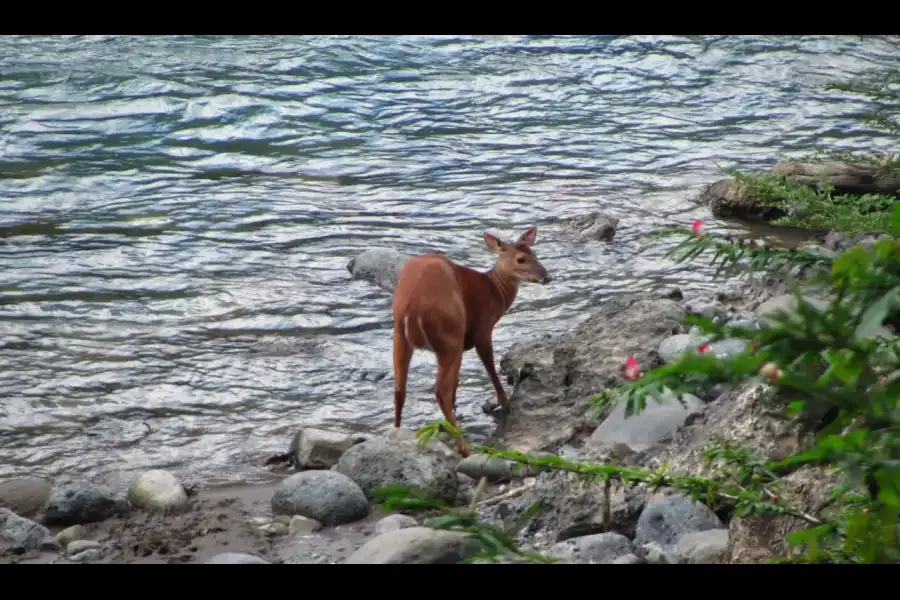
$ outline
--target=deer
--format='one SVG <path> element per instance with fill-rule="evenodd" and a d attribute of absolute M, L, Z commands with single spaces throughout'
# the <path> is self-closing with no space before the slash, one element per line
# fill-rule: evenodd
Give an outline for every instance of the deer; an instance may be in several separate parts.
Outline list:
<path fill-rule="evenodd" d="M 443 254 L 429 253 L 409 258 L 401 269 L 393 294 L 394 429 L 399 429 L 407 392 L 409 366 L 415 350 L 431 351 L 437 356 L 437 371 L 434 389 L 438 405 L 446 420 L 458 429 L 455 413 L 457 388 L 463 353 L 474 348 L 495 390 L 499 410 L 503 416 L 509 413 L 509 401 L 495 369 L 493 342 L 493 328 L 510 308 L 516 298 L 520 281 L 545 285 L 551 282 L 551 277 L 531 249 L 536 239 L 536 227 L 531 227 L 514 242 L 507 242 L 487 232 L 482 233 L 486 249 L 498 255 L 492 268 L 484 272 L 454 262 Z M 456 450 L 463 457 L 469 456 L 470 452 L 467 442 L 461 436 L 457 439 Z"/>

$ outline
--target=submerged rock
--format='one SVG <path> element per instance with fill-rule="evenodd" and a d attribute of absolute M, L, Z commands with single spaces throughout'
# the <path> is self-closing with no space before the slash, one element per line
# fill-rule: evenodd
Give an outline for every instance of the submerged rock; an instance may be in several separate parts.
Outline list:
<path fill-rule="evenodd" d="M 347 268 L 353 278 L 368 281 L 376 285 L 385 291 L 392 292 L 396 284 L 401 269 L 410 257 L 395 250 L 382 248 L 371 248 L 359 254 L 348 262 Z"/>

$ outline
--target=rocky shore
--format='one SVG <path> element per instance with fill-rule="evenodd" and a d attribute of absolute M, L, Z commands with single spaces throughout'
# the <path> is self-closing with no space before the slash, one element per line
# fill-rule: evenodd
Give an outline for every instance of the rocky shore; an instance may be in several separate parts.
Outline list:
<path fill-rule="evenodd" d="M 540 468 L 516 469 L 510 461 L 475 454 L 463 461 L 446 442 L 434 437 L 423 448 L 408 429 L 366 436 L 304 427 L 296 436 L 286 454 L 271 461 L 289 463 L 294 472 L 265 487 L 190 490 L 172 473 L 159 470 L 141 473 L 125 491 L 79 479 L 20 479 L 0 483 L 0 562 L 111 563 L 137 562 L 230 564 L 275 563 L 454 563 L 471 556 L 478 549 L 467 534 L 423 527 L 424 515 L 412 512 L 388 514 L 372 502 L 376 488 L 403 485 L 453 506 L 474 506 L 482 522 L 508 527 L 525 519 L 517 541 L 524 547 L 566 563 L 755 563 L 782 552 L 785 534 L 802 524 L 793 516 L 746 518 L 720 513 L 673 490 L 588 481 L 573 474 Z M 534 455 L 558 455 L 578 461 L 656 468 L 667 462 L 678 473 L 702 475 L 710 468 L 701 460 L 701 448 L 711 440 L 746 445 L 762 456 L 775 457 L 792 451 L 799 442 L 754 403 L 760 383 L 731 389 L 717 386 L 662 403 L 648 402 L 644 412 L 626 419 L 622 403 L 595 416 L 587 399 L 621 382 L 624 359 L 632 355 L 645 370 L 673 360 L 685 352 L 696 352 L 708 340 L 681 322 L 689 313 L 751 328 L 765 327 L 776 310 L 794 310 L 783 282 L 770 277 L 722 290 L 709 297 L 684 297 L 680 290 L 615 299 L 563 335 L 514 345 L 499 362 L 511 401 L 511 412 L 487 444 Z M 390 250 L 372 250 L 348 263 L 351 275 L 390 290 L 404 256 Z M 788 476 L 789 494 L 801 510 L 814 511 L 831 483 L 825 474 L 808 467 Z M 594 214 L 575 218 L 569 224 L 573 236 L 580 240 L 613 242 L 617 220 Z M 730 197 L 745 214 L 753 213 L 750 200 L 719 181 L 700 196 L 724 214 Z M 832 232 L 810 234 L 810 245 L 834 254 L 878 236 L 864 235 L 849 239 Z M 743 351 L 743 341 L 725 339 L 703 349 L 721 356 Z M 490 485 L 475 499 L 475 489 L 482 478 Z M 537 513 L 526 515 L 539 502 Z"/>

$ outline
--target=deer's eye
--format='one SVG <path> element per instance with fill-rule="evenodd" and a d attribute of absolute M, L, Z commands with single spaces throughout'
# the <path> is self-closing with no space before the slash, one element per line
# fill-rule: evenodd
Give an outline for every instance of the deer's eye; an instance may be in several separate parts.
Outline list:
<path fill-rule="evenodd" d="M 525 261 L 526 260 L 524 256 L 519 256 L 518 258 L 517 256 L 516 262 L 519 264 L 523 264 Z"/>

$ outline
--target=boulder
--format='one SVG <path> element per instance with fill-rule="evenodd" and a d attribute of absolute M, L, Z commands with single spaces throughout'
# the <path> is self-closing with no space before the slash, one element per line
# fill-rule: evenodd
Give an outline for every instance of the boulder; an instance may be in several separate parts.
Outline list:
<path fill-rule="evenodd" d="M 55 481 L 44 508 L 43 522 L 48 525 L 64 526 L 102 521 L 114 516 L 121 516 L 128 513 L 132 508 L 130 502 L 121 494 L 106 486 L 72 478 L 60 478 Z"/>
<path fill-rule="evenodd" d="M 609 532 L 568 539 L 558 543 L 545 553 L 549 557 L 557 558 L 568 564 L 613 564 L 621 557 L 633 554 L 634 548 L 631 542 L 625 537 L 615 532 Z"/>
<path fill-rule="evenodd" d="M 62 546 L 47 528 L 29 519 L 17 515 L 7 508 L 0 508 L 0 540 L 20 548 L 27 550 L 58 551 Z"/>
<path fill-rule="evenodd" d="M 666 298 L 655 298 L 643 295 L 611 299 L 600 309 L 569 331 L 557 336 L 549 336 L 513 345 L 500 362 L 501 371 L 514 388 L 510 396 L 510 412 L 505 421 L 486 443 L 495 447 L 509 448 L 531 454 L 545 450 L 553 450 L 573 439 L 592 419 L 586 414 L 591 407 L 586 401 L 605 389 L 614 387 L 622 381 L 622 368 L 629 355 L 634 355 L 643 368 L 647 370 L 660 363 L 656 350 L 664 339 L 679 331 L 685 311 L 675 302 Z"/>
<path fill-rule="evenodd" d="M 174 474 L 165 470 L 151 470 L 140 474 L 134 479 L 128 491 L 127 498 L 135 508 L 149 512 L 164 512 L 169 513 L 181 511 L 186 508 L 188 500 L 187 492 Z"/>
<path fill-rule="evenodd" d="M 480 550 L 480 545 L 474 537 L 466 533 L 422 527 L 410 527 L 396 530 L 377 536 L 366 543 L 346 560 L 344 564 L 456 564 L 475 555 Z"/>
<path fill-rule="evenodd" d="M 427 448 L 421 448 L 418 443 L 398 433 L 390 436 L 374 438 L 355 445 L 342 455 L 334 470 L 345 475 L 357 483 L 367 498 L 372 499 L 376 488 L 402 486 L 418 490 L 427 497 L 441 500 L 452 505 L 456 499 L 458 488 L 456 467 L 460 457 L 447 447 L 433 439 Z"/>
<path fill-rule="evenodd" d="M 274 515 L 299 515 L 319 522 L 326 526 L 334 526 L 357 521 L 367 516 L 370 509 L 368 501 L 360 487 L 351 479 L 342 473 L 334 471 L 304 471 L 290 476 L 280 482 L 273 494 L 270 506 Z"/>
<path fill-rule="evenodd" d="M 588 441 L 588 445 L 595 447 L 616 443 L 622 443 L 635 450 L 645 449 L 660 441 L 667 435 L 675 431 L 685 423 L 689 417 L 699 414 L 705 409 L 704 401 L 691 394 L 684 394 L 681 398 L 682 402 L 670 394 L 661 398 L 662 402 L 648 396 L 645 400 L 645 408 L 639 413 L 625 417 L 627 402 L 620 400 L 611 413 L 594 431 Z"/>

